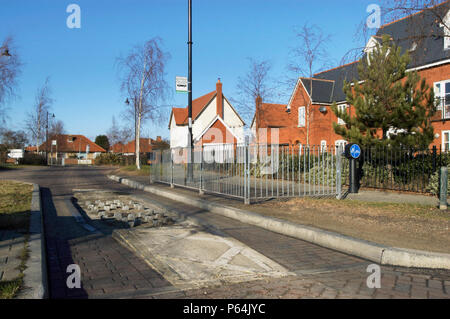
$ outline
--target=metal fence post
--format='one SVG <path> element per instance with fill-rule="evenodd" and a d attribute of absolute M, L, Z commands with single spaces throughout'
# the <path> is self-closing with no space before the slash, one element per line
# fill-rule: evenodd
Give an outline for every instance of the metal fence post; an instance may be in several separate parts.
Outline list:
<path fill-rule="evenodd" d="M 440 209 L 443 210 L 447 210 L 448 205 L 447 204 L 447 196 L 448 190 L 447 186 L 448 180 L 448 169 L 445 165 L 444 167 L 441 167 L 440 176 Z"/>
<path fill-rule="evenodd" d="M 432 149 L 432 170 L 433 174 L 435 172 L 437 167 L 436 163 L 437 157 L 437 147 L 434 145 Z"/>
<path fill-rule="evenodd" d="M 174 170 L 173 158 L 172 154 L 170 154 L 171 164 L 171 178 L 170 187 L 173 188 L 174 188 L 174 183 L 173 168 Z"/>
<path fill-rule="evenodd" d="M 203 185 L 203 145 L 201 145 L 200 163 L 200 177 L 199 190 L 199 194 L 202 195 L 204 194 Z"/>
<path fill-rule="evenodd" d="M 152 160 L 150 162 L 150 171 L 149 169 L 150 173 L 149 180 L 149 184 L 152 184 L 153 182 L 152 176 L 152 172 L 154 167 L 154 160 Z M 152 159 L 154 159 L 154 154 L 152 151 L 151 155 L 150 155 Z M 151 162 L 153 161 L 153 163 Z"/>
<path fill-rule="evenodd" d="M 250 163 L 249 144 L 249 139 L 247 135 L 245 138 L 245 142 L 244 153 L 245 151 L 244 158 L 244 203 L 247 205 L 251 204 L 250 203 L 250 166 L 249 161 Z"/>
<path fill-rule="evenodd" d="M 336 198 L 339 200 L 341 199 L 342 195 L 342 166 L 341 155 L 342 157 L 341 147 L 338 146 L 336 149 L 336 190 L 337 194 Z"/>

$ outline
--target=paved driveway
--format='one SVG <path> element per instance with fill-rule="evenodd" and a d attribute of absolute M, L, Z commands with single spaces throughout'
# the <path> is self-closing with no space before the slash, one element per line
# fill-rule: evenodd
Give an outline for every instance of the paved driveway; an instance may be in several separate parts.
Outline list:
<path fill-rule="evenodd" d="M 13 179 L 38 183 L 41 187 L 46 233 L 50 288 L 50 297 L 55 298 L 107 298 L 111 297 L 128 298 L 450 298 L 450 271 L 444 271 L 382 267 L 381 289 L 369 289 L 366 285 L 368 261 L 265 230 L 188 206 L 139 191 L 133 191 L 134 195 L 153 200 L 184 213 L 195 215 L 227 235 L 238 240 L 253 249 L 276 262 L 295 274 L 281 279 L 266 279 L 236 284 L 224 284 L 206 288 L 178 290 L 174 287 L 141 259 L 112 239 L 110 229 L 101 229 L 101 233 L 93 234 L 76 222 L 67 206 L 68 201 L 72 195 L 72 188 L 107 189 L 119 191 L 131 191 L 130 189 L 109 180 L 104 175 L 109 171 L 105 168 L 75 167 L 58 167 L 44 168 L 34 167 L 27 169 L 0 171 L 0 179 Z M 66 284 L 66 266 L 74 263 L 80 265 L 82 273 L 82 289 L 67 289 Z"/>

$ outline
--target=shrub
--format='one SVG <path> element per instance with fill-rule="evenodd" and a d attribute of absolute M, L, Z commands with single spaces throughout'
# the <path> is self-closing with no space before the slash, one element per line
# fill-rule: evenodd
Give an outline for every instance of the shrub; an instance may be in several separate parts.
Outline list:
<path fill-rule="evenodd" d="M 23 158 L 21 159 L 19 159 L 19 164 L 24 165 L 46 165 L 47 163 L 45 155 L 43 155 L 32 153 L 25 153 Z"/>
<path fill-rule="evenodd" d="M 439 195 L 440 193 L 440 170 L 437 170 L 435 173 L 430 176 L 429 181 L 427 188 L 427 191 L 434 195 Z M 449 193 L 450 187 L 450 177 L 447 181 L 447 194 Z M 450 171 L 450 164 L 446 166 Z"/>
<path fill-rule="evenodd" d="M 125 166 L 134 165 L 136 161 L 136 159 L 135 155 L 130 155 L 128 156 L 120 154 L 108 153 L 98 155 L 95 160 L 95 165 L 116 165 Z M 140 159 L 140 161 L 141 165 L 147 165 L 148 158 L 148 154 L 141 154 Z"/>

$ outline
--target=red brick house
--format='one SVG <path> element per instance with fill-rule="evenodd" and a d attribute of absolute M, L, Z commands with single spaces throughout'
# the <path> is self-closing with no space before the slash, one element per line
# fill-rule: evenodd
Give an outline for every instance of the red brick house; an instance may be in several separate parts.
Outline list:
<path fill-rule="evenodd" d="M 129 142 L 126 144 L 118 143 L 114 144 L 111 148 L 111 152 L 114 153 L 128 155 L 133 155 L 135 154 L 136 146 L 134 138 L 133 140 Z M 156 140 L 149 138 L 140 138 L 140 153 L 148 153 L 152 152 L 156 144 L 158 144 L 162 142 L 162 140 L 161 136 L 157 136 Z"/>
<path fill-rule="evenodd" d="M 106 150 L 101 147 L 86 137 L 82 135 L 71 135 L 61 134 L 49 138 L 49 140 L 40 145 L 39 150 L 41 152 L 46 152 L 49 158 L 68 159 L 82 159 L 91 160 L 95 159 L 98 155 L 102 153 L 106 153 Z M 56 145 L 53 144 L 53 141 L 56 141 Z M 65 164 L 68 164 L 67 160 Z"/>
<path fill-rule="evenodd" d="M 313 75 L 313 79 L 299 78 L 287 105 L 267 104 L 257 100 L 255 116 L 252 123 L 252 129 L 259 142 L 264 143 L 268 138 L 256 135 L 260 129 L 265 129 L 269 132 L 275 128 L 279 129 L 279 143 L 284 144 L 304 144 L 328 146 L 333 146 L 346 143 L 340 136 L 334 133 L 333 123 L 345 124 L 335 116 L 331 109 L 331 105 L 336 102 L 338 107 L 346 109 L 350 115 L 354 115 L 354 108 L 347 104 L 343 88 L 344 79 L 349 82 L 358 79 L 357 65 L 358 61 Z M 437 21 L 434 13 L 426 10 L 382 26 L 375 36 L 371 37 L 365 49 L 365 54 L 369 53 L 384 34 L 390 35 L 393 41 L 405 51 L 409 51 L 411 62 L 408 66 L 408 71 L 417 71 L 420 77 L 426 79 L 428 85 L 433 88 L 439 103 L 437 114 L 433 117 L 432 122 L 435 132 L 435 138 L 430 147 L 434 146 L 441 147 L 445 151 L 450 151 L 450 31 L 443 25 Z M 439 11 L 441 16 L 445 16 L 446 25 L 450 26 L 450 0 L 434 8 Z M 411 26 L 428 30 L 430 36 L 424 37 L 411 36 Z M 306 137 L 309 129 L 309 138 Z M 308 105 L 310 114 L 308 115 Z"/>
<path fill-rule="evenodd" d="M 216 84 L 216 90 L 206 94 L 192 101 L 192 129 L 194 144 L 199 145 L 209 144 L 211 146 L 215 145 L 232 144 L 243 142 L 243 129 L 245 125 L 241 117 L 222 92 L 222 84 L 219 80 Z M 188 107 L 184 108 L 173 108 L 169 121 L 170 137 L 170 148 L 184 148 L 188 147 Z"/>

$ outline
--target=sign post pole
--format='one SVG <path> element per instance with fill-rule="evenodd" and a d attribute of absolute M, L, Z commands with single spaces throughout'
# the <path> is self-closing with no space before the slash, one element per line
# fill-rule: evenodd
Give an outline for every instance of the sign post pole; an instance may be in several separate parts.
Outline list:
<path fill-rule="evenodd" d="M 347 144 L 345 150 L 345 154 L 349 161 L 349 193 L 358 193 L 357 169 L 356 165 L 357 161 L 361 156 L 361 149 L 359 145 L 357 144 Z"/>

